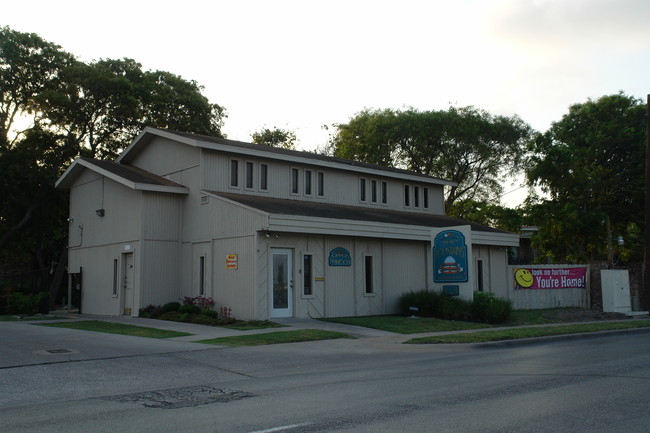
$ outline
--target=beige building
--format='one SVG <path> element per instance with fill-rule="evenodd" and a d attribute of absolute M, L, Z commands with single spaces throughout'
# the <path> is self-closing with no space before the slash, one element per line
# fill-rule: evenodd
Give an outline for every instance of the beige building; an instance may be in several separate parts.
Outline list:
<path fill-rule="evenodd" d="M 508 283 L 507 248 L 519 244 L 517 235 L 444 216 L 443 188 L 452 182 L 411 172 L 312 154 L 147 127 L 114 162 L 78 158 L 57 182 L 57 187 L 70 189 L 69 272 L 83 271 L 82 311 L 90 314 L 137 315 L 139 309 L 151 304 L 160 305 L 187 296 L 211 296 L 218 307 L 229 307 L 237 319 L 267 319 L 275 317 L 330 317 L 398 313 L 398 298 L 404 292 L 429 288 L 471 299 L 474 290 L 501 293 Z"/>

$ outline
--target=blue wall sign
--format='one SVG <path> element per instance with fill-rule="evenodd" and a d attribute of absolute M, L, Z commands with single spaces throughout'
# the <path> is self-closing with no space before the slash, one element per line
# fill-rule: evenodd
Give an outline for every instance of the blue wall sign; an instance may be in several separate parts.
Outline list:
<path fill-rule="evenodd" d="M 340 247 L 336 247 L 330 251 L 329 256 L 329 266 L 351 266 L 351 257 L 349 251 L 344 248 Z"/>
<path fill-rule="evenodd" d="M 434 282 L 468 282 L 468 252 L 464 236 L 460 231 L 454 230 L 446 230 L 441 232 L 434 238 L 433 253 L 434 277 Z"/>

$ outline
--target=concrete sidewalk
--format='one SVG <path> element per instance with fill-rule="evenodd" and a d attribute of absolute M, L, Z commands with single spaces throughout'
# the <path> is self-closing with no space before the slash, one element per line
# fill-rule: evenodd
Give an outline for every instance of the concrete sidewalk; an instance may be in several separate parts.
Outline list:
<path fill-rule="evenodd" d="M 166 339 L 173 341 L 196 341 L 215 338 L 295 330 L 300 329 L 318 329 L 344 333 L 359 338 L 366 338 L 396 336 L 401 334 L 357 326 L 328 322 L 307 318 L 273 318 L 273 322 L 284 326 L 278 327 L 248 330 L 242 331 L 219 326 L 213 326 L 127 316 L 107 316 L 80 314 L 54 313 L 50 315 L 68 319 L 85 320 L 95 320 L 168 330 L 188 333 L 193 335 Z"/>

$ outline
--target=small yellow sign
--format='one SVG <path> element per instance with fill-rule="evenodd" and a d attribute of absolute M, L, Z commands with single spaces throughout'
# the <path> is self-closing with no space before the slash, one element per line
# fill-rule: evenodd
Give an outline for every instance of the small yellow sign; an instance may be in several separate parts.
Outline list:
<path fill-rule="evenodd" d="M 236 254 L 228 254 L 226 260 L 226 269 L 229 270 L 237 270 L 238 266 L 238 255 Z"/>

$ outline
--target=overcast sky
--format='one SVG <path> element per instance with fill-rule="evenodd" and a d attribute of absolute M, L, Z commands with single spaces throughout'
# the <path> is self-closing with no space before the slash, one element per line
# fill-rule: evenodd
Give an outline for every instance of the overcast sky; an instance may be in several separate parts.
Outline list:
<path fill-rule="evenodd" d="M 496 114 L 517 115 L 540 132 L 561 118 L 571 104 L 621 91 L 644 100 L 650 91 L 650 0 L 451 0 L 443 1 L 379 0 L 311 1 L 257 0 L 165 1 L 113 0 L 109 2 L 35 0 L 3 3 L 0 24 L 21 32 L 34 32 L 86 61 L 103 58 L 133 58 L 147 69 L 165 70 L 200 83 L 210 101 L 224 106 L 228 114 L 224 129 L 229 139 L 249 141 L 251 133 L 265 126 L 295 130 L 301 149 L 313 149 L 326 143 L 328 134 L 321 126 L 344 122 L 364 108 L 401 108 L 410 106 L 423 110 L 472 105 Z"/>

